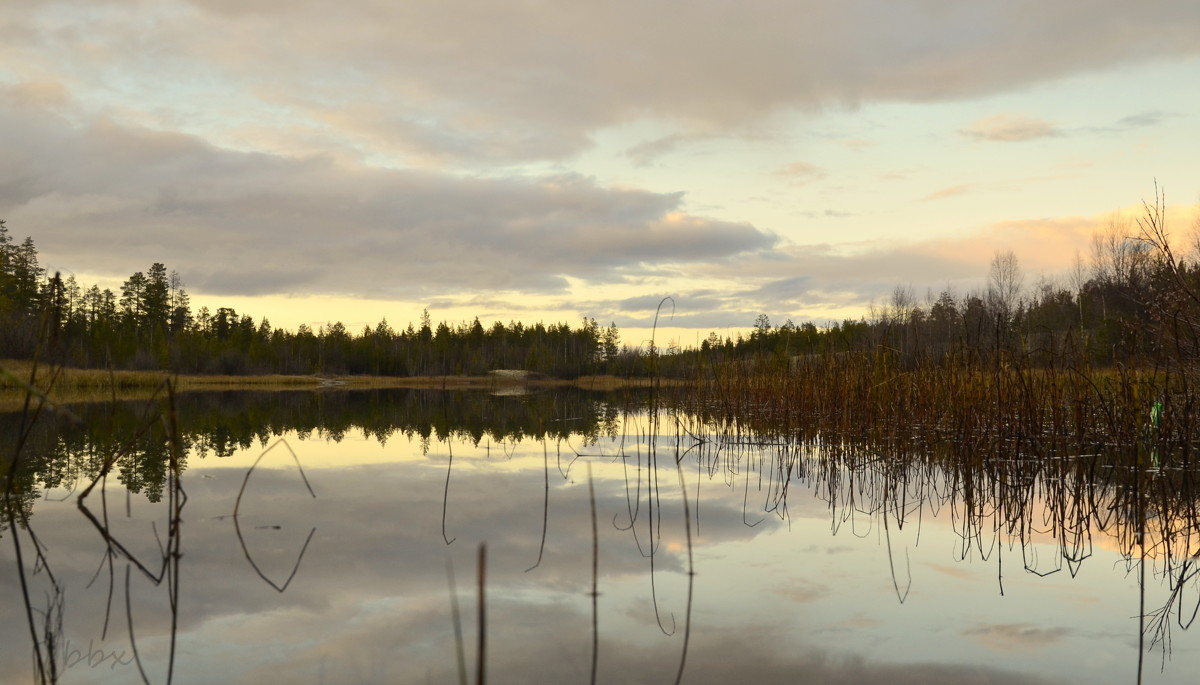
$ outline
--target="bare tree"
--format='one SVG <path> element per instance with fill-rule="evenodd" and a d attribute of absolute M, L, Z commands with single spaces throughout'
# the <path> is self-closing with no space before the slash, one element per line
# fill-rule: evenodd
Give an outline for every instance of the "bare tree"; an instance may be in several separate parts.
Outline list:
<path fill-rule="evenodd" d="M 1015 254 L 1010 250 L 998 251 L 993 258 L 989 271 L 987 295 L 987 302 L 991 312 L 1008 320 L 1020 300 L 1024 277 Z"/>
<path fill-rule="evenodd" d="M 884 316 L 892 323 L 900 325 L 908 324 L 917 306 L 911 283 L 908 287 L 899 285 L 894 287 L 889 309 Z"/>
<path fill-rule="evenodd" d="M 1200 263 L 1200 212 L 1197 212 L 1194 218 L 1190 234 L 1190 254 L 1187 255 L 1188 260 L 1194 264 Z"/>
<path fill-rule="evenodd" d="M 1149 289 L 1150 309 L 1163 325 L 1164 338 L 1169 339 L 1182 366 L 1194 372 L 1198 370 L 1196 358 L 1200 355 L 1200 290 L 1194 274 L 1185 261 L 1177 257 L 1172 247 L 1166 220 L 1165 193 L 1155 185 L 1154 204 L 1143 201 L 1144 215 L 1136 220 L 1140 230 L 1138 241 L 1147 254 L 1147 263 L 1152 252 L 1157 258 L 1159 267 L 1166 276 L 1166 282 Z"/>
<path fill-rule="evenodd" d="M 1079 315 L 1079 324 L 1081 331 L 1084 324 L 1084 290 L 1087 283 L 1087 273 L 1083 259 L 1077 249 L 1072 267 L 1068 274 L 1068 281 L 1077 304 Z"/>
<path fill-rule="evenodd" d="M 1107 228 L 1092 235 L 1093 278 L 1102 285 L 1127 287 L 1136 286 L 1141 280 L 1149 261 L 1151 246 L 1139 236 L 1135 234 L 1131 221 L 1118 213 L 1111 216 Z M 1138 219 L 1138 225 L 1142 224 L 1144 220 Z"/>

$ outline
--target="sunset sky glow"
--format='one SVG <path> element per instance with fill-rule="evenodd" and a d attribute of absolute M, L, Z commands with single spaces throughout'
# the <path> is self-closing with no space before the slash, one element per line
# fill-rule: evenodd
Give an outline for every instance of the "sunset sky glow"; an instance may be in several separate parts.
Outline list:
<path fill-rule="evenodd" d="M 763 312 L 775 323 L 857 318 L 905 285 L 917 294 L 979 288 L 995 251 L 1012 249 L 1031 282 L 1062 275 L 1116 211 L 1132 220 L 1157 185 L 1165 191 L 1174 233 L 1191 231 L 1200 194 L 1200 4 L 1174 0 L 1065 2 L 910 0 L 629 2 L 357 0 L 41 0 L 0 6 L 0 214 L 15 237 L 33 236 L 45 267 L 113 288 L 157 260 L 180 273 L 196 307 L 229 306 L 288 328 L 342 320 L 353 331 L 386 317 L 396 328 L 417 321 L 426 306 L 435 321 L 613 321 L 637 344 L 667 294 L 674 299 L 674 316 L 659 323 L 686 346 L 707 333 L 746 329 Z"/>

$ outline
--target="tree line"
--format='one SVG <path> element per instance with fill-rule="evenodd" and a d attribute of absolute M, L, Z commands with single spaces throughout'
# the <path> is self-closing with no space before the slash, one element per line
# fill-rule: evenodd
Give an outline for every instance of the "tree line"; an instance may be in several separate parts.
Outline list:
<path fill-rule="evenodd" d="M 153 501 L 160 500 L 168 475 L 170 449 L 178 447 L 181 467 L 186 468 L 189 459 L 222 458 L 256 446 L 265 449 L 275 436 L 295 431 L 300 441 L 313 437 L 340 442 L 345 436 L 359 434 L 383 443 L 392 438 L 420 441 L 422 448 L 451 438 L 479 444 L 502 444 L 522 440 L 574 440 L 591 445 L 602 435 L 614 435 L 621 412 L 637 406 L 635 395 L 600 395 L 567 387 L 558 392 L 509 397 L 451 391 L 396 389 L 344 392 L 279 391 L 193 392 L 177 394 L 172 403 L 176 432 L 168 436 L 165 403 L 134 401 L 88 403 L 73 407 L 74 417 L 47 411 L 31 429 L 21 421 L 20 414 L 0 414 L 0 445 L 23 444 L 26 457 L 12 491 L 28 508 L 42 488 L 68 487 L 82 477 L 85 482 L 99 476 L 105 465 L 115 459 L 117 480 L 132 492 L 143 492 Z M 6 524 L 0 511 L 0 531 Z"/>
<path fill-rule="evenodd" d="M 732 340 L 711 335 L 682 367 L 702 367 L 717 361 L 756 359 L 792 365 L 852 352 L 886 350 L 908 369 L 930 363 L 979 361 L 1016 362 L 1028 367 L 1095 368 L 1123 367 L 1192 369 L 1200 357 L 1200 236 L 1196 236 L 1186 254 L 1177 253 L 1165 228 L 1165 208 L 1158 204 L 1146 207 L 1147 215 L 1133 222 L 1116 217 L 1092 237 L 1090 260 L 1078 255 L 1067 277 L 1056 280 L 1042 278 L 1029 286 L 1013 252 L 998 251 L 991 262 L 985 288 L 960 294 L 948 289 L 919 301 L 910 288 L 896 286 L 888 303 L 872 308 L 870 315 L 817 327 L 814 323 L 772 325 L 766 314 L 760 315 L 749 335 Z"/>
<path fill-rule="evenodd" d="M 130 276 L 116 293 L 93 285 L 84 289 L 73 276 L 48 275 L 40 266 L 32 238 L 16 244 L 0 219 L 0 357 L 30 358 L 38 354 L 59 363 L 86 368 L 165 369 L 183 373 L 262 374 L 369 374 L 382 376 L 481 374 L 497 369 L 519 369 L 565 378 L 598 373 L 688 377 L 720 363 L 751 359 L 793 364 L 846 352 L 885 348 L 909 365 L 967 356 L 1017 359 L 1030 366 L 1074 365 L 1079 366 L 1153 365 L 1200 357 L 1200 249 L 1181 257 L 1172 250 L 1163 219 L 1164 209 L 1158 202 L 1137 222 L 1115 220 L 1093 237 L 1090 259 L 1079 258 L 1066 278 L 1028 284 L 1012 251 L 995 254 L 984 289 L 960 294 L 948 289 L 919 301 L 910 288 L 896 287 L 889 301 L 863 317 L 835 322 L 774 325 L 761 314 L 748 334 L 722 338 L 714 332 L 696 349 L 622 346 L 615 323 L 605 327 L 586 317 L 580 325 L 509 322 L 433 324 L 426 310 L 419 325 L 396 330 L 385 320 L 354 333 L 339 322 L 316 328 L 281 329 L 230 308 L 192 310 L 180 277 L 159 262 Z"/>
<path fill-rule="evenodd" d="M 37 355 L 55 362 L 83 368 L 166 369 L 182 373 L 259 374 L 330 374 L 417 375 L 482 374 L 495 369 L 519 369 L 560 377 L 615 371 L 617 364 L 636 362 L 637 353 L 622 349 L 616 324 L 603 327 L 590 317 L 577 326 L 496 322 L 485 328 L 479 320 L 453 325 L 445 322 L 433 324 L 426 310 L 418 327 L 394 330 L 385 319 L 354 333 L 339 321 L 316 329 L 302 324 L 294 331 L 273 327 L 266 317 L 257 320 L 230 307 L 192 311 L 181 277 L 158 262 L 128 277 L 118 292 L 79 284 L 73 275 L 47 274 L 40 264 L 32 237 L 17 244 L 0 219 L 0 357 L 31 358 Z"/>

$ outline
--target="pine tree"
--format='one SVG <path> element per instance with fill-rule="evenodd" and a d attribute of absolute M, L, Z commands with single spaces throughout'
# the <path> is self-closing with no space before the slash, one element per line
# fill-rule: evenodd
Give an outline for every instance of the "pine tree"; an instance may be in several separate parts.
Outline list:
<path fill-rule="evenodd" d="M 7 268 L 9 272 L 8 297 L 16 311 L 31 315 L 37 313 L 39 306 L 41 280 L 45 271 L 39 265 L 35 246 L 31 237 L 26 237 L 20 246 L 14 248 L 8 245 L 5 250 L 9 256 Z"/>
<path fill-rule="evenodd" d="M 0 316 L 12 307 L 10 288 L 11 284 L 11 261 L 12 241 L 4 220 L 0 219 Z"/>

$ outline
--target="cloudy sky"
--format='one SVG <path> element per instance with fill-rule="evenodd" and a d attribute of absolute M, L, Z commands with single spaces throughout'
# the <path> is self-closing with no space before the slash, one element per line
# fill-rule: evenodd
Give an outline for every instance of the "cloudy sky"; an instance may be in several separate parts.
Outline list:
<path fill-rule="evenodd" d="M 403 327 L 427 306 L 434 320 L 615 321 L 633 344 L 664 295 L 675 299 L 672 327 L 681 339 L 749 326 L 760 311 L 777 323 L 861 316 L 900 285 L 925 292 L 978 287 L 996 250 L 1013 249 L 1030 279 L 1063 273 L 1115 211 L 1130 219 L 1157 182 L 1165 191 L 1177 234 L 1188 231 L 1199 195 L 1200 4 L 1172 0 L 1122 1 L 776 0 L 458 2 L 443 0 L 41 0 L 0 6 L 0 214 L 16 237 L 33 236 L 45 266 L 112 287 L 158 260 L 181 273 L 195 305 L 228 306 L 287 327 L 341 320 L 354 329 L 385 317 Z"/>

